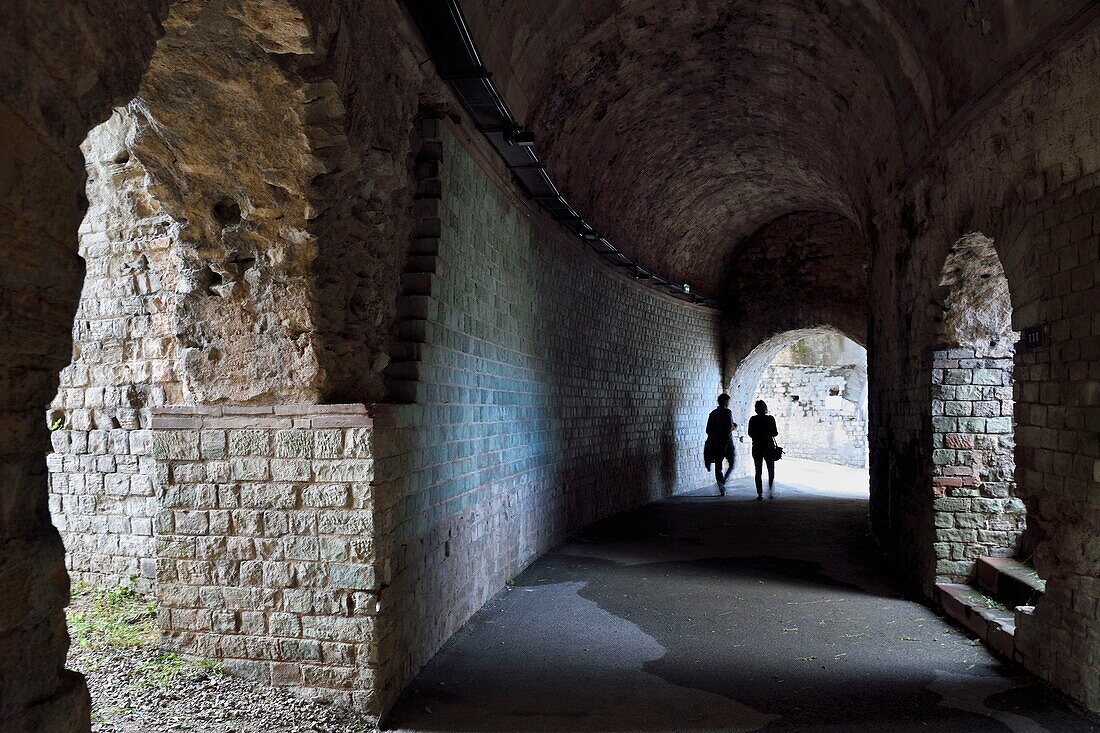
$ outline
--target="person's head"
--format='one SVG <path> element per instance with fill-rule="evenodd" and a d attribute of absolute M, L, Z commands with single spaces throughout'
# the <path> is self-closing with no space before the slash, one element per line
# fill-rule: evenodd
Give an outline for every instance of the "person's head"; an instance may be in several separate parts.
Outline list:
<path fill-rule="evenodd" d="M 730 400 L 730 396 L 725 393 L 718 396 L 717 401 L 719 407 L 728 407 Z"/>
<path fill-rule="evenodd" d="M 766 414 L 768 409 L 766 404 L 763 400 L 759 400 L 755 402 L 755 410 L 756 414 L 761 415 Z"/>

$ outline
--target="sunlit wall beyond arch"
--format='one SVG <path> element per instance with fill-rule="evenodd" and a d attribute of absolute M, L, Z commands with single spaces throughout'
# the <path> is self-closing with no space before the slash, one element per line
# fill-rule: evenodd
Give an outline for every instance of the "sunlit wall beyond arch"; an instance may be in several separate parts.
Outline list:
<path fill-rule="evenodd" d="M 757 346 L 738 365 L 730 382 L 728 390 L 731 397 L 730 407 L 739 426 L 736 432 L 740 445 L 744 446 L 742 452 L 747 457 L 748 441 L 746 436 L 747 422 L 752 413 L 758 387 L 768 367 L 781 351 L 805 339 L 823 335 L 843 335 L 839 330 L 830 326 L 824 325 L 817 327 L 791 330 L 773 336 Z M 739 460 L 735 472 L 740 475 L 745 474 L 747 460 Z"/>
<path fill-rule="evenodd" d="M 815 334 L 780 350 L 765 370 L 757 387 L 753 402 L 760 399 L 767 404 L 769 413 L 775 418 L 779 434 L 778 441 L 784 448 L 786 458 L 799 458 L 855 468 L 867 468 L 867 357 L 865 348 L 840 334 Z"/>

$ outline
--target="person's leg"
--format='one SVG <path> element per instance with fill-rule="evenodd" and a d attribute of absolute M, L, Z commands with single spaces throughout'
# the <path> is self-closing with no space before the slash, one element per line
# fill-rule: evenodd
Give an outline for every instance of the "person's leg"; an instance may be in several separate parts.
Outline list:
<path fill-rule="evenodd" d="M 726 460 L 728 461 L 728 465 L 723 474 L 723 484 L 727 481 L 730 474 L 734 468 L 735 464 L 735 452 L 732 446 L 730 446 L 727 451 Z"/>
<path fill-rule="evenodd" d="M 766 461 L 768 472 L 768 477 L 769 493 L 771 494 L 774 489 L 774 476 L 775 464 L 774 460 L 769 456 Z"/>
<path fill-rule="evenodd" d="M 763 454 L 758 449 L 754 448 L 752 451 L 752 455 L 755 469 L 755 482 L 758 496 L 762 496 L 762 470 Z"/>

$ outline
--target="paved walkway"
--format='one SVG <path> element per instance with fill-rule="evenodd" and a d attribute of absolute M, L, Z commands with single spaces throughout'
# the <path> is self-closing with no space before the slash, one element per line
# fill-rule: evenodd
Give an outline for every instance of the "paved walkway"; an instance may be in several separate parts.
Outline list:
<path fill-rule="evenodd" d="M 731 493 L 719 499 L 711 486 L 600 523 L 576 539 L 539 559 L 470 621 L 423 670 L 395 710 L 390 725 L 407 731 L 946 731 L 1031 733 L 1099 730 L 1025 674 L 1004 665 L 922 605 L 903 599 L 865 537 L 867 473 L 784 459 L 775 499 L 757 502 L 749 478 L 731 482 Z"/>

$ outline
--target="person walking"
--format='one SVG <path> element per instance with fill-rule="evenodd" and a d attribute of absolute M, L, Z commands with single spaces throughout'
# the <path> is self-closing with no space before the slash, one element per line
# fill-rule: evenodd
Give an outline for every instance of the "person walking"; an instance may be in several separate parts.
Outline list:
<path fill-rule="evenodd" d="M 774 473 L 776 446 L 775 438 L 778 434 L 775 418 L 767 414 L 768 410 L 766 403 L 759 399 L 755 404 L 755 415 L 750 418 L 748 425 L 748 433 L 752 443 L 751 450 L 755 468 L 755 481 L 758 500 L 762 499 L 762 464 L 766 463 L 768 471 L 769 485 L 769 496 L 774 498 Z"/>
<path fill-rule="evenodd" d="M 720 495 L 724 496 L 726 480 L 733 469 L 735 461 L 735 451 L 732 432 L 737 427 L 732 418 L 732 412 L 729 408 L 730 396 L 724 393 L 717 398 L 718 406 L 709 415 L 706 430 L 707 437 L 704 448 L 704 461 L 708 471 L 713 462 Z M 724 460 L 728 462 L 728 467 L 724 472 L 722 465 Z"/>

